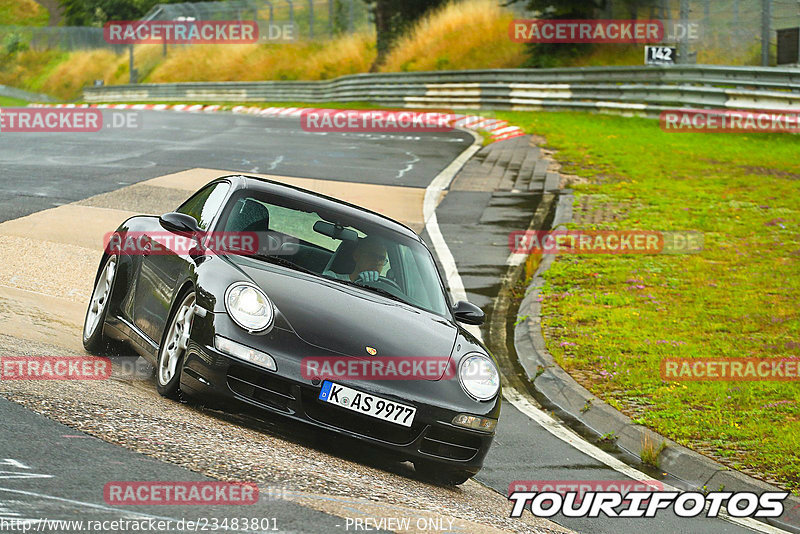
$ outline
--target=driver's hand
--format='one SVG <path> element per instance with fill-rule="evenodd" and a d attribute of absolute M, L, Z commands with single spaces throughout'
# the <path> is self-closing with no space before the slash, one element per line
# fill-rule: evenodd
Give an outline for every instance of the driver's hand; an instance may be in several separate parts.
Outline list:
<path fill-rule="evenodd" d="M 380 276 L 377 271 L 363 271 L 357 276 L 356 282 L 364 283 L 371 282 L 377 282 Z"/>

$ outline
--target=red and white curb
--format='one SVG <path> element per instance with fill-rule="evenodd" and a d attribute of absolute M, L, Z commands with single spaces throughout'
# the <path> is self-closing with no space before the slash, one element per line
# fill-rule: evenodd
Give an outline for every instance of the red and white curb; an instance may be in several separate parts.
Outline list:
<path fill-rule="evenodd" d="M 453 126 L 475 131 L 484 131 L 489 133 L 493 142 L 519 137 L 526 134 L 518 127 L 510 124 L 506 121 L 486 118 L 478 115 L 471 115 L 455 114 L 452 122 Z M 207 113 L 221 111 L 222 106 L 218 105 L 184 104 L 29 104 L 29 107 L 84 108 L 117 109 L 148 110 L 168 110 L 184 112 Z M 273 107 L 263 108 L 252 106 L 234 106 L 230 111 L 234 113 L 243 113 L 264 116 L 274 116 L 297 117 L 308 111 L 325 112 L 338 111 L 322 108 Z"/>

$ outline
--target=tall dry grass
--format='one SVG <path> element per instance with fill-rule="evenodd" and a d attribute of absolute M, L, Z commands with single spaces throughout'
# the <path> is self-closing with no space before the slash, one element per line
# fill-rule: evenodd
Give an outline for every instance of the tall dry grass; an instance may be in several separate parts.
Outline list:
<path fill-rule="evenodd" d="M 90 51 L 77 51 L 69 53 L 64 60 L 53 69 L 41 85 L 40 90 L 66 100 L 73 99 L 79 97 L 84 86 L 90 85 L 96 80 L 102 80 L 107 85 L 129 83 L 129 62 L 127 53 L 117 54 L 109 50 L 94 50 Z M 139 72 L 140 77 L 154 67 L 160 59 L 160 47 L 156 45 L 142 45 L 135 47 L 135 67 Z"/>
<path fill-rule="evenodd" d="M 453 70 L 468 69 L 509 68 L 519 67 L 524 61 L 524 45 L 512 42 L 508 36 L 508 28 L 514 16 L 512 12 L 502 8 L 493 0 L 469 0 L 462 2 L 452 2 L 425 17 L 415 25 L 411 32 L 400 40 L 390 52 L 380 70 L 389 72 L 400 71 Z"/>
<path fill-rule="evenodd" d="M 301 42 L 290 44 L 198 45 L 175 48 L 166 60 L 159 64 L 146 81 L 155 83 L 184 81 L 227 81 L 288 80 L 316 80 L 334 78 L 342 75 L 365 72 L 375 59 L 374 35 L 362 33 L 342 37 L 326 42 Z"/>
<path fill-rule="evenodd" d="M 0 25 L 16 25 L 45 26 L 48 24 L 50 16 L 47 9 L 33 0 L 0 0 Z"/>
<path fill-rule="evenodd" d="M 142 45 L 135 48 L 136 65 L 140 81 L 156 83 L 196 81 L 319 80 L 368 71 L 376 56 L 375 32 L 364 32 L 340 37 L 328 41 L 300 42 L 288 44 L 200 45 L 170 47 L 167 57 L 161 57 L 161 45 Z M 524 53 L 522 45 L 509 41 L 506 30 L 514 15 L 500 7 L 492 0 L 468 0 L 464 2 L 450 4 L 430 15 L 416 25 L 407 37 L 401 40 L 390 54 L 381 71 L 515 67 L 522 64 Z M 107 84 L 128 83 L 128 54 L 116 54 L 104 50 L 71 52 L 62 56 L 59 64 L 47 72 L 40 81 L 40 89 L 64 99 L 80 98 L 81 88 L 100 78 Z"/>
<path fill-rule="evenodd" d="M 105 80 L 109 72 L 113 72 L 115 66 L 119 60 L 119 55 L 107 50 L 95 50 L 87 52 L 75 52 L 68 54 L 67 59 L 54 68 L 41 87 L 42 91 L 64 99 L 70 99 L 77 95 L 82 87 L 93 80 L 98 79 Z"/>
<path fill-rule="evenodd" d="M 369 32 L 343 36 L 327 41 L 301 41 L 290 44 L 266 44 L 170 46 L 166 57 L 161 57 L 162 45 L 140 45 L 135 48 L 136 67 L 142 82 L 295 80 L 319 80 L 368 71 L 376 57 L 375 34 Z M 402 71 L 479 69 L 521 67 L 525 60 L 525 46 L 510 40 L 507 31 L 514 14 L 493 0 L 467 0 L 452 2 L 424 17 L 391 50 L 380 70 L 385 72 Z M 129 78 L 127 53 L 117 55 L 109 51 L 97 50 L 55 54 L 37 54 L 43 64 L 36 67 L 33 52 L 19 53 L 10 66 L 0 66 L 0 82 L 45 91 L 64 99 L 80 98 L 83 87 L 100 78 L 107 84 L 127 83 Z M 617 64 L 637 64 L 641 62 L 640 49 L 599 47 L 596 51 L 574 59 L 576 65 Z"/>
<path fill-rule="evenodd" d="M 0 55 L 0 84 L 36 91 L 39 90 L 50 74 L 68 55 L 54 50 L 46 51 L 26 50 L 15 53 L 11 56 Z"/>

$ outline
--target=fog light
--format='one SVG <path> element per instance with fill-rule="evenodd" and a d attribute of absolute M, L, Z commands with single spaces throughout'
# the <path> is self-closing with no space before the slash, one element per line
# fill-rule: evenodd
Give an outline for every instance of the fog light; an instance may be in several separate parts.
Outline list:
<path fill-rule="evenodd" d="M 452 423 L 455 425 L 467 428 L 489 432 L 494 432 L 498 420 L 465 414 L 459 414 L 453 419 Z"/>
<path fill-rule="evenodd" d="M 220 336 L 216 334 L 215 339 L 215 345 L 216 349 L 235 358 L 246 361 L 272 371 L 277 371 L 277 366 L 275 360 L 268 354 L 251 348 Z"/>

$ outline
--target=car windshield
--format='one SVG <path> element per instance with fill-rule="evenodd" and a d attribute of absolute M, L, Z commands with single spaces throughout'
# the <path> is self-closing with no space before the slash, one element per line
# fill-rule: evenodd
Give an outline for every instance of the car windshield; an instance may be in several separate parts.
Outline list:
<path fill-rule="evenodd" d="M 234 195 L 222 216 L 219 227 L 222 232 L 254 233 L 256 246 L 239 253 L 258 259 L 313 274 L 348 285 L 353 285 L 443 316 L 447 316 L 447 305 L 441 282 L 430 252 L 419 241 L 392 230 L 339 212 L 323 210 L 316 206 L 262 192 L 247 191 Z"/>

